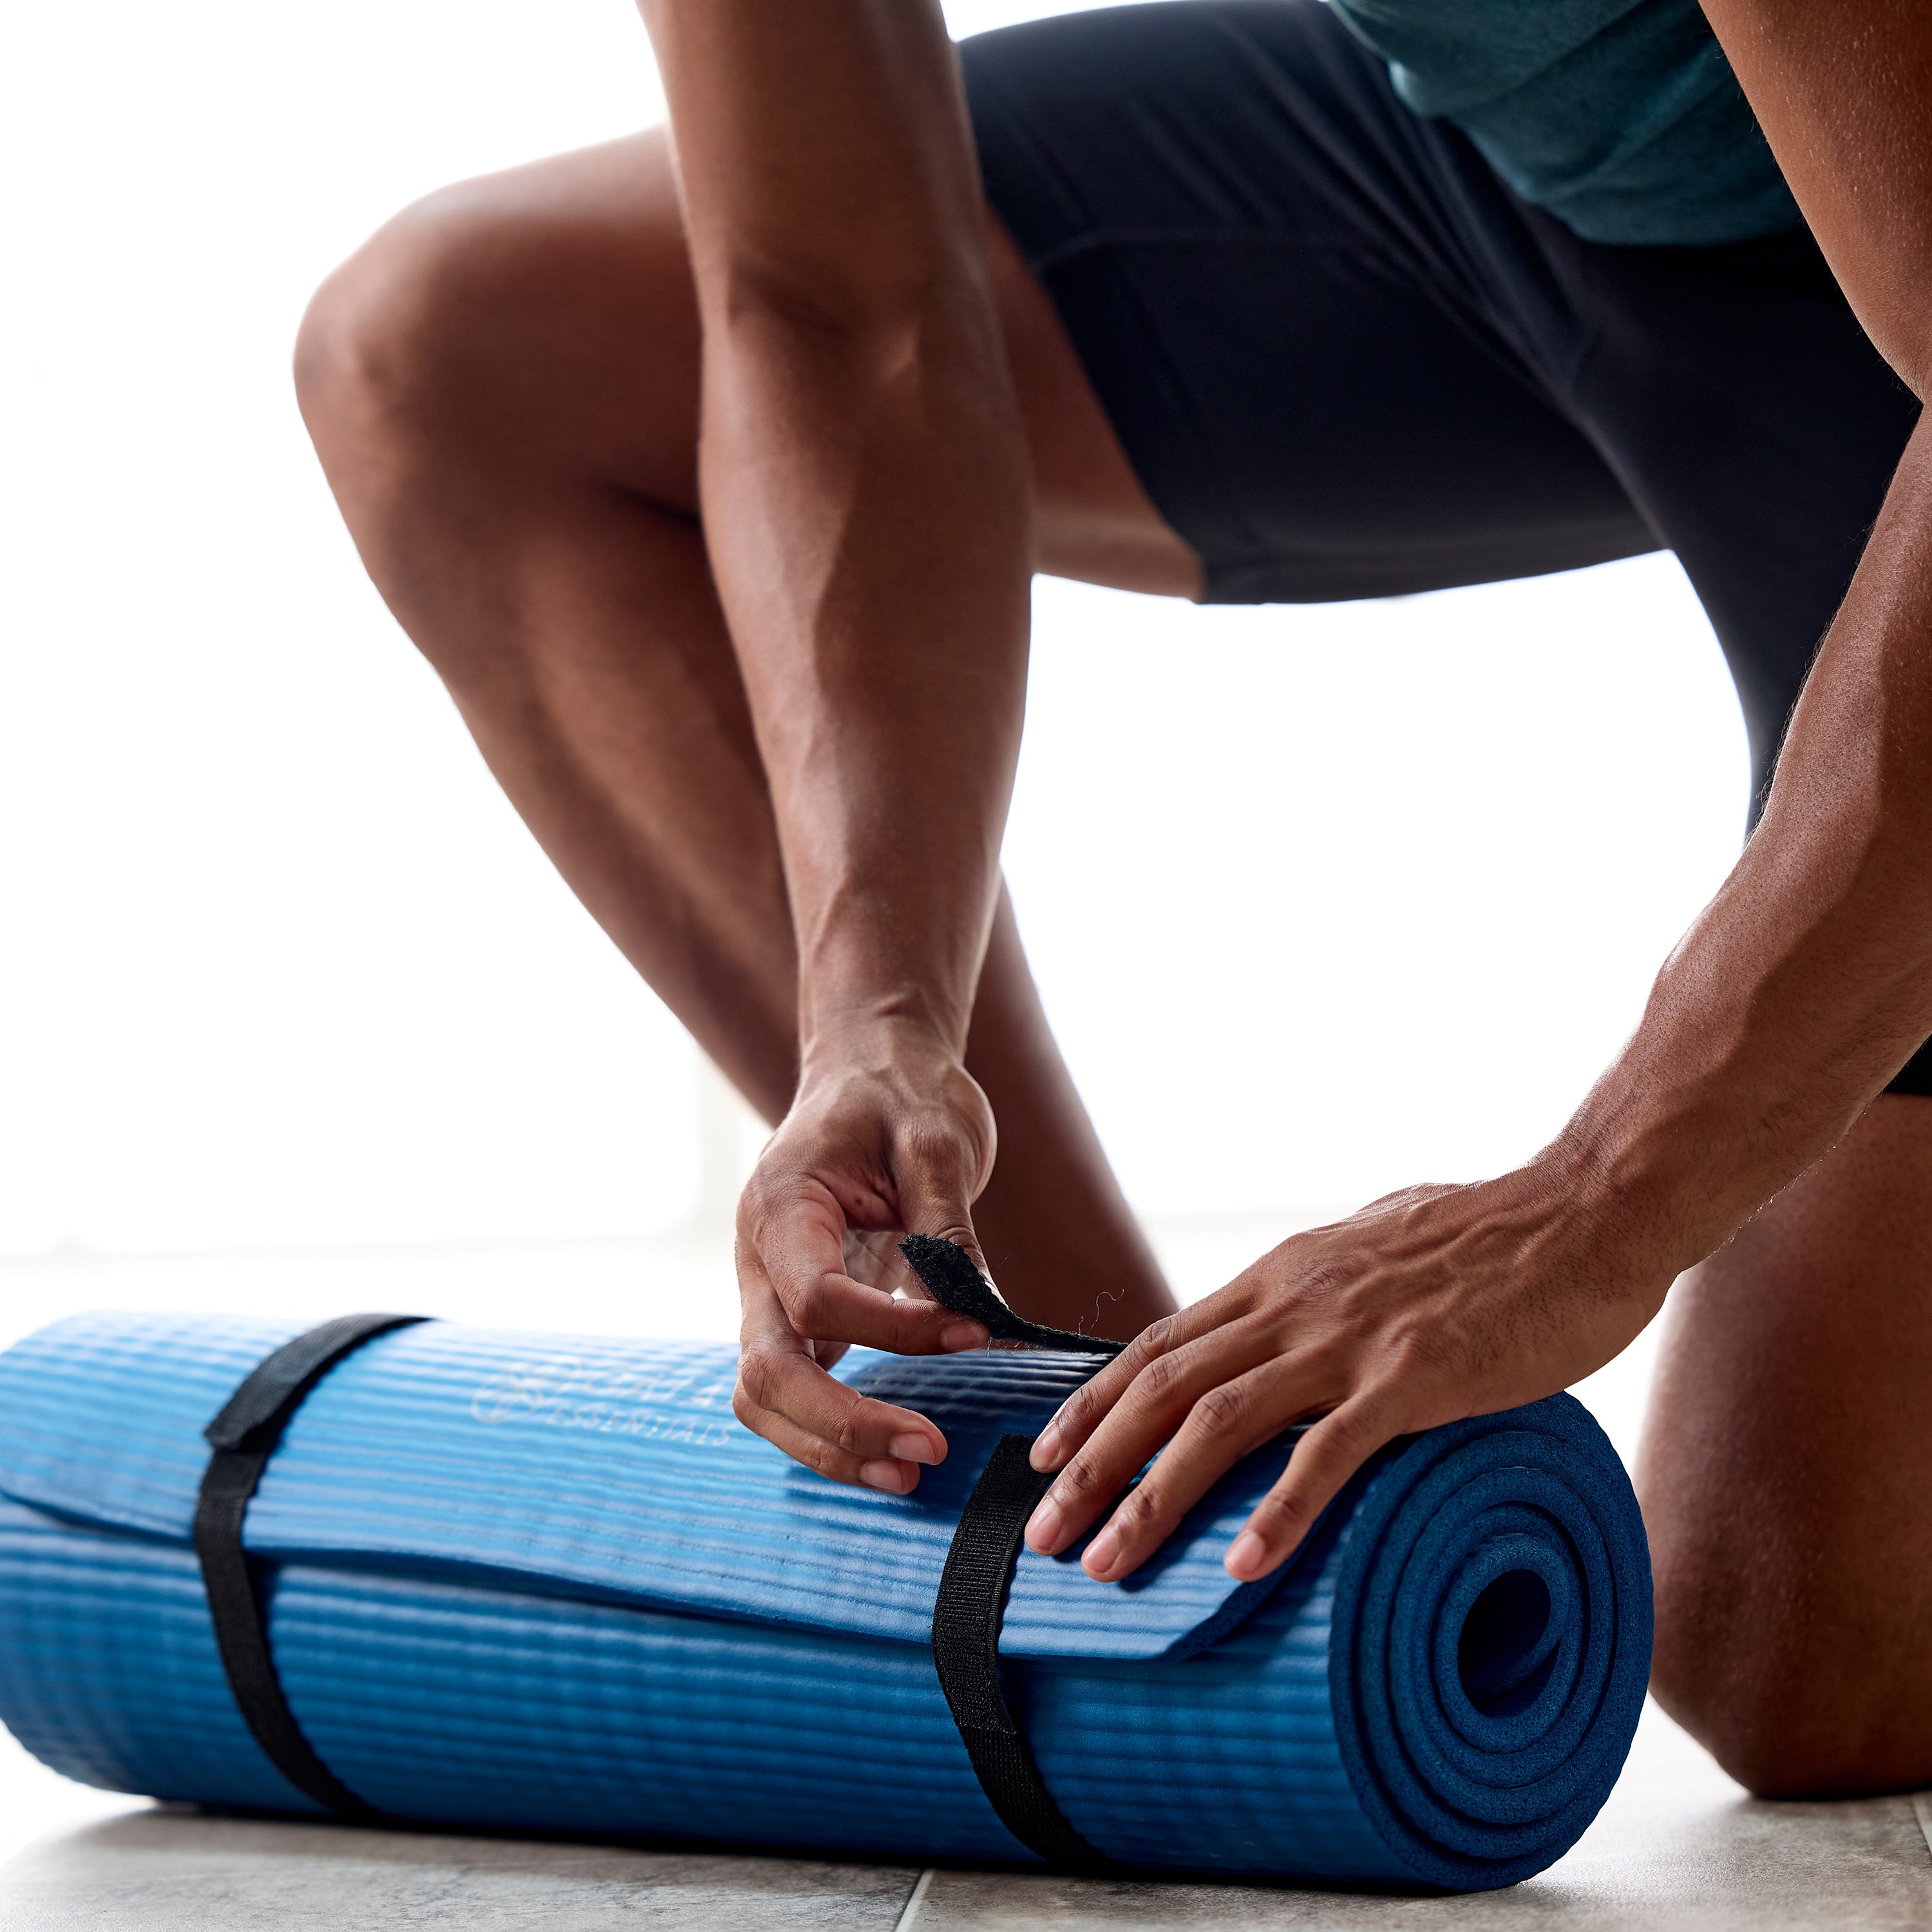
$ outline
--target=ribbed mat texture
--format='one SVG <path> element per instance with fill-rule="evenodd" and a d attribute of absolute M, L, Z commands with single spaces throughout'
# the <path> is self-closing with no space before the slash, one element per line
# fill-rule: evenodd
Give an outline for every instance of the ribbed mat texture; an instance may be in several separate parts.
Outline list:
<path fill-rule="evenodd" d="M 385 1811 L 425 1823 L 866 1852 L 892 1858 L 1029 1859 L 981 1792 L 939 1688 L 928 1645 L 934 1597 L 962 1502 L 1001 1433 L 1034 1433 L 1093 1368 L 1091 1359 L 1033 1351 L 905 1359 L 854 1351 L 841 1378 L 934 1417 L 952 1453 L 907 1498 L 826 1484 L 748 1432 L 730 1415 L 731 1348 L 532 1335 L 432 1323 L 382 1336 L 332 1369 L 292 1420 L 248 1512 L 245 1542 L 268 1580 L 269 1636 L 287 1701 L 314 1751 L 349 1789 Z M 1616 1453 L 1580 1405 L 1562 1396 L 1392 1444 L 1344 1493 L 1293 1564 L 1262 1586 L 1234 1584 L 1220 1557 L 1290 1452 L 1286 1440 L 1247 1458 L 1196 1508 L 1159 1560 L 1124 1585 L 1094 1584 L 1069 1558 L 1020 1556 L 1000 1646 L 1008 1695 L 1055 1801 L 1076 1831 L 1106 1856 L 1144 1868 L 1476 1889 L 1516 1882 L 1558 1858 L 1594 1816 L 1623 1764 L 1645 1690 L 1652 1636 L 1648 1561 L 1635 1501 Z M 86 1783 L 214 1805 L 313 1813 L 254 1744 L 225 1684 L 190 1537 L 208 1422 L 257 1361 L 308 1324 L 240 1318 L 95 1314 L 59 1323 L 0 1354 L 0 1720 L 43 1761 Z"/>

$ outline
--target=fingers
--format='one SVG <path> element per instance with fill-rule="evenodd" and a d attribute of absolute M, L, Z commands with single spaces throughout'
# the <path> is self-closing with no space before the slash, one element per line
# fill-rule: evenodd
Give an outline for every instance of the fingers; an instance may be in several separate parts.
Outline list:
<path fill-rule="evenodd" d="M 1392 1420 L 1391 1405 L 1384 1390 L 1371 1388 L 1346 1402 L 1311 1427 L 1297 1443 L 1286 1472 L 1253 1511 L 1223 1559 L 1229 1575 L 1244 1582 L 1265 1576 L 1293 1554 L 1327 1505 L 1375 1452 L 1403 1431 Z"/>
<path fill-rule="evenodd" d="M 1112 1514 L 1082 1557 L 1083 1569 L 1100 1580 L 1118 1580 L 1138 1567 L 1160 1546 L 1187 1511 L 1240 1458 L 1330 1400 L 1332 1369 L 1326 1354 L 1285 1358 L 1258 1322 L 1238 1322 L 1154 1359 L 1048 1491 L 1028 1526 L 1028 1540 L 1044 1554 L 1065 1549 L 1110 1508 Z M 1136 1487 L 1126 1486 L 1164 1442 L 1168 1445 Z"/>
<path fill-rule="evenodd" d="M 868 1397 L 834 1378 L 814 1358 L 811 1347 L 793 1330 L 770 1288 L 754 1275 L 744 1283 L 747 1310 L 733 1408 L 740 1421 L 806 1466 L 836 1480 L 904 1494 L 917 1484 L 919 1466 L 940 1462 L 946 1454 L 946 1438 L 934 1424 L 914 1411 Z"/>
<path fill-rule="evenodd" d="M 1158 1551 L 1190 1509 L 1243 1456 L 1310 1414 L 1333 1414 L 1306 1436 L 1292 1461 L 1292 1474 L 1254 1514 L 1229 1569 L 1243 1580 L 1266 1574 L 1290 1555 L 1321 1508 L 1390 1432 L 1359 1443 L 1376 1412 L 1358 1392 L 1360 1366 L 1335 1335 L 1315 1331 L 1295 1346 L 1280 1317 L 1237 1284 L 1153 1326 L 1068 1401 L 1034 1447 L 1034 1466 L 1060 1472 L 1027 1526 L 1027 1542 L 1044 1555 L 1063 1552 L 1106 1516 L 1082 1557 L 1082 1569 L 1100 1581 L 1119 1581 Z"/>
<path fill-rule="evenodd" d="M 986 1347 L 990 1338 L 986 1328 L 928 1299 L 896 1298 L 880 1289 L 864 1286 L 841 1274 L 779 1285 L 779 1270 L 774 1270 L 774 1285 L 791 1327 L 800 1336 L 854 1344 L 904 1354 L 956 1352 Z"/>
<path fill-rule="evenodd" d="M 1322 1358 L 1267 1360 L 1236 1375 L 1204 1349 L 1183 1364 L 1177 1383 L 1184 1390 L 1198 1389 L 1168 1444 L 1137 1486 L 1119 1493 L 1142 1461 L 1161 1410 L 1151 1401 L 1136 1412 L 1124 1400 L 1042 1502 L 1026 1532 L 1030 1544 L 1046 1552 L 1066 1548 L 1112 1504 L 1112 1515 L 1082 1556 L 1082 1568 L 1098 1581 L 1120 1581 L 1154 1555 L 1198 1500 L 1240 1460 L 1310 1412 L 1330 1408 L 1297 1443 L 1286 1472 L 1253 1511 L 1223 1560 L 1230 1574 L 1242 1582 L 1264 1577 L 1291 1556 L 1327 1504 L 1375 1451 L 1401 1430 L 1382 1392 L 1366 1391 L 1330 1406 L 1334 1366 Z M 1077 1486 L 1070 1502 L 1058 1502 L 1070 1481 Z"/>
<path fill-rule="evenodd" d="M 1057 1554 L 1077 1539 L 1107 1510 L 1185 1417 L 1192 1401 L 1226 1378 L 1228 1351 L 1209 1342 L 1156 1356 L 1124 1392 L 1087 1443 L 1068 1462 L 1036 1507 L 1026 1529 L 1027 1541 L 1041 1554 Z M 1099 1575 L 1090 1549 L 1082 1564 Z"/>
<path fill-rule="evenodd" d="M 1082 1558 L 1082 1568 L 1098 1581 L 1117 1581 L 1131 1574 L 1157 1551 L 1196 1502 L 1243 1456 L 1272 1438 L 1318 1402 L 1314 1377 L 1286 1362 L 1274 1360 L 1227 1379 L 1213 1379 L 1192 1404 L 1178 1430 L 1140 1483 L 1124 1494 Z"/>
<path fill-rule="evenodd" d="M 740 1418 L 799 1463 L 832 1480 L 866 1486 L 893 1494 L 907 1494 L 917 1484 L 919 1465 L 914 1460 L 888 1456 L 867 1457 L 846 1453 L 781 1414 L 767 1413 L 755 1420 L 748 1414 Z"/>
<path fill-rule="evenodd" d="M 986 1328 L 929 1300 L 896 1297 L 881 1287 L 866 1286 L 847 1273 L 844 1216 L 829 1196 L 809 1189 L 788 1201 L 761 1201 L 752 1213 L 740 1254 L 741 1279 L 748 1264 L 755 1264 L 775 1293 L 795 1334 L 810 1339 L 854 1343 L 902 1354 L 952 1352 L 984 1347 L 990 1338 Z"/>
<path fill-rule="evenodd" d="M 1240 1311 L 1227 1289 L 1150 1324 L 1104 1368 L 1070 1396 L 1036 1439 L 1029 1459 L 1034 1469 L 1044 1472 L 1065 1467 L 1093 1435 L 1114 1406 L 1144 1374 L 1230 1319 Z"/>

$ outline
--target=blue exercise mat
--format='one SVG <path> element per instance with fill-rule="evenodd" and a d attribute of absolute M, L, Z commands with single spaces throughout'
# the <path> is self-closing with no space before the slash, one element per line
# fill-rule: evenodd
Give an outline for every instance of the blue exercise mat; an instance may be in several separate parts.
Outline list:
<path fill-rule="evenodd" d="M 336 1778 L 386 1813 L 442 1826 L 751 1843 L 914 1858 L 1030 1859 L 982 1792 L 937 1680 L 930 1644 L 935 1594 L 967 1495 L 1002 1434 L 1034 1434 L 1094 1364 L 1066 1354 L 1000 1350 L 942 1358 L 848 1355 L 839 1377 L 938 1421 L 951 1454 L 904 1498 L 826 1484 L 742 1429 L 730 1412 L 736 1353 L 730 1346 L 530 1335 L 432 1323 L 380 1336 L 332 1367 L 293 1415 L 246 1516 L 278 1675 L 301 1732 Z M 1345 1491 L 1292 1564 L 1261 1584 L 1234 1583 L 1220 1556 L 1291 1451 L 1286 1439 L 1248 1457 L 1198 1505 L 1158 1558 L 1124 1584 L 1095 1584 L 1074 1560 L 1020 1554 L 998 1642 L 1006 1696 L 1060 1811 L 1100 1853 L 1140 1868 L 1478 1889 L 1519 1881 L 1560 1856 L 1600 1808 L 1624 1761 L 1646 1687 L 1652 1626 L 1648 1556 L 1635 1500 L 1616 1454 L 1582 1406 L 1562 1396 L 1394 1443 Z M 190 1537 L 210 1420 L 251 1369 L 304 1324 L 242 1318 L 94 1314 L 57 1324 L 0 1355 L 0 1720 L 44 1762 L 86 1783 L 210 1805 L 314 1813 L 255 1742 L 228 1689 Z"/>

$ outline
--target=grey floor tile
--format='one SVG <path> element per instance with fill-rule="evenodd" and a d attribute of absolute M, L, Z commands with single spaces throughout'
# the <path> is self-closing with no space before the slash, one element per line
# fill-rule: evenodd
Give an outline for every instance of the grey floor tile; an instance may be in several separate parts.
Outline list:
<path fill-rule="evenodd" d="M 945 1870 L 934 1874 L 906 1932 L 1286 1932 L 1285 1928 L 1346 1928 L 1346 1932 L 1882 1932 L 1932 1927 L 1932 1856 L 1910 1798 L 1801 1804 L 1753 1802 L 1654 1708 L 1648 1711 L 1629 1765 L 1604 1811 L 1569 1855 L 1538 1878 L 1504 1891 L 1457 1897 L 1405 1897 L 1216 1886 L 1128 1884 Z"/>
<path fill-rule="evenodd" d="M 461 1932 L 641 1932 L 656 1927 L 712 1932 L 891 1932 L 919 1876 L 916 1870 L 778 1858 L 682 1854 L 362 1831 L 327 1826 L 224 1820 L 150 1810 L 43 1840 L 0 1868 L 0 1923 L 10 1932 L 389 1932 L 388 1928 L 461 1928 Z"/>

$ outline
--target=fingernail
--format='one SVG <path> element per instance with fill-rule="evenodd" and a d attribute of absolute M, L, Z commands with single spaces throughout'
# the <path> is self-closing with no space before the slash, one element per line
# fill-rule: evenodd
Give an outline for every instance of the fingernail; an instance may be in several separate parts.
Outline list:
<path fill-rule="evenodd" d="M 862 1462 L 860 1472 L 860 1481 L 869 1487 L 890 1493 L 904 1494 L 910 1486 L 900 1463 L 890 1459 L 874 1459 Z"/>
<path fill-rule="evenodd" d="M 1120 1539 L 1111 1526 L 1101 1532 L 1090 1545 L 1082 1560 L 1082 1567 L 1089 1574 L 1102 1581 L 1116 1562 L 1120 1552 Z"/>
<path fill-rule="evenodd" d="M 948 1324 L 941 1331 L 940 1340 L 941 1350 L 949 1353 L 986 1347 L 990 1339 L 988 1331 L 980 1323 L 967 1321 Z"/>
<path fill-rule="evenodd" d="M 938 1458 L 928 1438 L 918 1433 L 904 1433 L 892 1438 L 890 1446 L 891 1456 L 918 1464 L 929 1466 L 936 1463 Z"/>
<path fill-rule="evenodd" d="M 1054 1554 L 1061 1534 L 1063 1521 L 1060 1510 L 1050 1496 L 1042 1500 L 1029 1521 L 1025 1534 L 1028 1543 L 1041 1553 Z"/>
<path fill-rule="evenodd" d="M 1224 1567 L 1238 1580 L 1249 1580 L 1263 1574 L 1266 1560 L 1265 1547 L 1260 1537 L 1251 1531 L 1244 1531 L 1238 1536 L 1226 1554 Z"/>
<path fill-rule="evenodd" d="M 1057 1468 L 1060 1447 L 1060 1436 L 1057 1423 L 1051 1423 L 1038 1435 L 1030 1454 L 1030 1466 L 1037 1472 L 1045 1472 Z"/>

